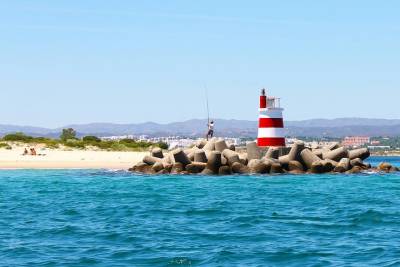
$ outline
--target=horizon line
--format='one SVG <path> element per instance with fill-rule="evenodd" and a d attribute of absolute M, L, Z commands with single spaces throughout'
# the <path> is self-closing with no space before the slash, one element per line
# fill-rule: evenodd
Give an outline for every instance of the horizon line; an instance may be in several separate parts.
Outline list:
<path fill-rule="evenodd" d="M 152 121 L 119 123 L 117 122 L 104 122 L 70 123 L 59 126 L 54 127 L 50 126 L 36 126 L 32 125 L 18 124 L 0 123 L 0 126 L 23 127 L 38 128 L 54 130 L 74 126 L 90 125 L 101 124 L 124 125 L 132 125 L 149 124 L 149 123 L 161 125 L 166 125 L 176 123 L 182 123 L 192 121 L 207 121 L 207 118 L 195 118 L 179 121 L 164 122 L 164 123 Z M 317 118 L 297 120 L 285 120 L 285 122 L 300 122 L 309 121 L 322 120 L 331 121 L 343 119 L 351 119 L 372 120 L 380 120 L 393 121 L 400 120 L 400 118 L 396 119 L 390 118 L 391 119 L 385 118 L 378 118 L 356 117 L 340 117 L 336 118 Z M 232 119 L 216 118 L 212 120 L 219 121 L 217 120 L 234 121 L 258 122 L 256 120 L 240 119 Z"/>

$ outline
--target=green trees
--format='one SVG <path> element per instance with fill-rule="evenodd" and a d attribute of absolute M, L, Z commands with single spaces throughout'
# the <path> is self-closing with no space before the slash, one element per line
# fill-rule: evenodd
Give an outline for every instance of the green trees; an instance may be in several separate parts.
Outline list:
<path fill-rule="evenodd" d="M 3 137 L 3 140 L 6 141 L 14 141 L 25 142 L 29 142 L 33 140 L 33 137 L 25 135 L 25 134 L 21 132 L 19 132 L 12 134 L 8 134 Z"/>
<path fill-rule="evenodd" d="M 167 143 L 163 142 L 159 142 L 158 144 L 157 142 L 157 146 L 161 148 L 162 149 L 166 150 L 170 147 L 169 146 Z"/>
<path fill-rule="evenodd" d="M 150 142 L 140 141 L 133 139 L 109 140 L 103 140 L 98 137 L 92 135 L 83 137 L 82 139 L 76 137 L 76 131 L 71 128 L 63 129 L 59 139 L 55 139 L 47 137 L 32 137 L 20 132 L 6 135 L 2 138 L 0 138 L 0 141 L 11 142 L 19 142 L 29 144 L 43 144 L 50 148 L 58 148 L 62 146 L 73 148 L 84 149 L 91 147 L 96 147 L 99 149 L 111 151 L 145 151 L 152 147 L 159 147 L 163 149 L 168 149 L 168 144 L 161 142 L 156 143 Z M 0 147 L 6 148 L 7 143 L 0 143 Z"/>
<path fill-rule="evenodd" d="M 63 129 L 61 134 L 60 137 L 61 140 L 64 141 L 76 139 L 76 131 L 74 129 L 70 128 L 66 129 Z"/>

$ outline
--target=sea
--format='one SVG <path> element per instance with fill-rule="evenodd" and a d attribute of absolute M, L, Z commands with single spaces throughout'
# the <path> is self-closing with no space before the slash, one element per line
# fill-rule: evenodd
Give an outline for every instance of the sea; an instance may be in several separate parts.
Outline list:
<path fill-rule="evenodd" d="M 256 175 L 221 177 L 203 176 L 157 176 L 139 175 L 123 171 L 105 170 L 1 170 L 0 175 L 0 266 L 97 266 L 101 267 L 150 266 L 400 266 L 400 173 L 380 174 L 375 173 L 311 175 Z M 374 166 L 383 160 L 400 167 L 400 158 L 393 157 L 379 158 L 373 157 L 369 160 Z"/>

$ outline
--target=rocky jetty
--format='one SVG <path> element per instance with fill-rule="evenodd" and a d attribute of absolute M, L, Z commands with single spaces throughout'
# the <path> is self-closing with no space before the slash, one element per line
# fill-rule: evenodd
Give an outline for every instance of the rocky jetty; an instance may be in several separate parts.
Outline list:
<path fill-rule="evenodd" d="M 326 147 L 309 148 L 303 142 L 299 141 L 289 147 L 277 148 L 273 147 L 267 148 L 259 148 L 255 142 L 251 142 L 247 144 L 246 148 L 237 152 L 235 146 L 227 144 L 225 140 L 214 138 L 208 141 L 204 140 L 198 141 L 189 148 L 185 149 L 177 149 L 165 152 L 158 148 L 152 150 L 150 154 L 144 157 L 142 161 L 130 169 L 130 171 L 148 174 L 192 174 L 215 175 L 248 174 L 280 174 L 285 173 L 296 174 L 313 173 L 311 174 L 334 173 L 358 173 L 367 170 L 381 172 L 393 172 L 400 170 L 388 163 L 382 163 L 378 166 L 374 167 L 363 162 L 370 156 L 370 151 L 366 148 L 351 150 L 341 146 L 337 143 Z"/>

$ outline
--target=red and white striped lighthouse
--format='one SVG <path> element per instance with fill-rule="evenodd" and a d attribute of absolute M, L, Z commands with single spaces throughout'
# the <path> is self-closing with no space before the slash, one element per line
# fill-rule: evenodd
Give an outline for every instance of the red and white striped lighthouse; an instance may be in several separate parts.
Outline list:
<path fill-rule="evenodd" d="M 258 147 L 284 147 L 285 143 L 284 126 L 282 113 L 284 109 L 280 107 L 280 99 L 273 97 L 268 97 L 266 94 L 265 89 L 262 89 L 260 100 L 259 119 L 258 140 Z"/>

